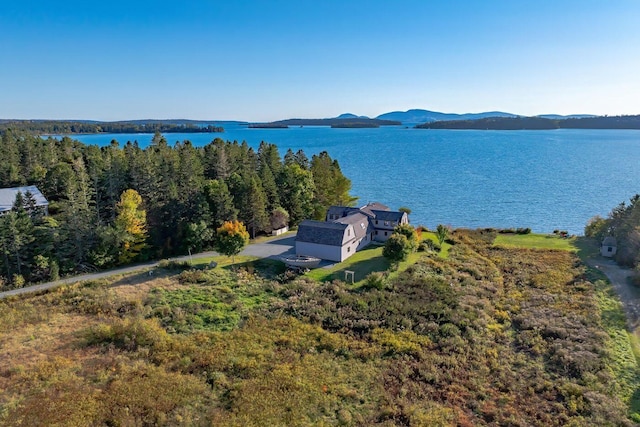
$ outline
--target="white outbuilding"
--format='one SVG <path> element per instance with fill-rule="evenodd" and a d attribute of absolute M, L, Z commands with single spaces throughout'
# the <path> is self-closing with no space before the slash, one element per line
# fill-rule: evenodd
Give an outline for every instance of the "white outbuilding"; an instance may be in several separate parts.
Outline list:
<path fill-rule="evenodd" d="M 617 242 L 615 238 L 611 236 L 608 236 L 603 239 L 600 250 L 601 255 L 607 257 L 612 257 L 616 254 L 617 248 Z"/>

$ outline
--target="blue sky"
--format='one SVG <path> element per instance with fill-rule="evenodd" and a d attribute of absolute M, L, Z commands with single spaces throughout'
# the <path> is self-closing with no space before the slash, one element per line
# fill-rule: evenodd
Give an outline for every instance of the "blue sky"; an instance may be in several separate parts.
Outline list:
<path fill-rule="evenodd" d="M 294 117 L 332 117 L 344 112 L 373 116 L 389 111 L 419 108 L 458 113 L 498 110 L 527 115 L 550 113 L 640 114 L 640 0 L 438 1 L 171 1 L 43 1 L 3 0 L 0 5 L 0 118 L 35 118 L 112 120 L 150 118 L 178 118 L 263 121 Z"/>

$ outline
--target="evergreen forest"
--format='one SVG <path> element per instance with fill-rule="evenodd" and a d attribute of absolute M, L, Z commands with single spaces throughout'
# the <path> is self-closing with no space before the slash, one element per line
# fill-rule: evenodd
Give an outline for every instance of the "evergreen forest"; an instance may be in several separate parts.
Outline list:
<path fill-rule="evenodd" d="M 143 149 L 135 142 L 121 145 L 115 140 L 108 146 L 86 145 L 70 138 L 46 138 L 5 130 L 0 139 L 0 188 L 35 185 L 49 201 L 49 216 L 33 208 L 33 200 L 27 193 L 17 199 L 13 210 L 0 217 L 0 286 L 6 289 L 20 287 L 28 283 L 55 279 L 63 275 L 96 270 L 148 259 L 155 259 L 207 249 L 212 246 L 216 229 L 225 221 L 238 220 L 245 224 L 252 237 L 286 225 L 295 226 L 303 219 L 324 216 L 327 207 L 333 204 L 350 205 L 357 200 L 349 194 L 351 183 L 341 172 L 339 164 L 326 151 L 309 157 L 302 151 L 288 150 L 282 158 L 276 145 L 263 142 L 256 151 L 245 142 L 227 141 L 217 138 L 204 147 L 194 147 L 188 140 L 171 146 L 160 133 L 156 133 L 150 145 Z"/>

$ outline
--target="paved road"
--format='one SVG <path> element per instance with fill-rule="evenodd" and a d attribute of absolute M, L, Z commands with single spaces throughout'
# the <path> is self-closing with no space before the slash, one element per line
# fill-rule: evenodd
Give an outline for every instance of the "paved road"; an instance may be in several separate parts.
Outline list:
<path fill-rule="evenodd" d="M 86 274 L 67 278 L 52 282 L 45 283 L 8 291 L 0 292 L 0 299 L 11 296 L 49 289 L 65 284 L 105 278 L 114 275 L 124 274 L 147 269 L 154 268 L 158 265 L 158 261 L 154 261 L 146 263 L 95 273 Z M 286 236 L 258 243 L 249 244 L 241 253 L 241 255 L 253 256 L 263 258 L 279 259 L 281 256 L 294 253 L 294 246 L 295 234 L 287 234 Z M 171 258 L 171 260 L 182 261 L 212 257 L 219 255 L 215 252 L 203 252 L 203 253 Z"/>

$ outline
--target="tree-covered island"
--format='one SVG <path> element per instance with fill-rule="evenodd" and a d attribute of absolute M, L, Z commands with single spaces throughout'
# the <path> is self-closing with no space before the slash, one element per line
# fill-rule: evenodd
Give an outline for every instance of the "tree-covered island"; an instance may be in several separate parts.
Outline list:
<path fill-rule="evenodd" d="M 640 129 L 640 115 L 631 115 L 627 116 L 605 116 L 561 119 L 555 119 L 540 117 L 491 117 L 472 120 L 464 120 L 438 121 L 426 123 L 415 126 L 419 129 L 458 129 L 481 130 L 541 130 L 564 129 Z"/>

